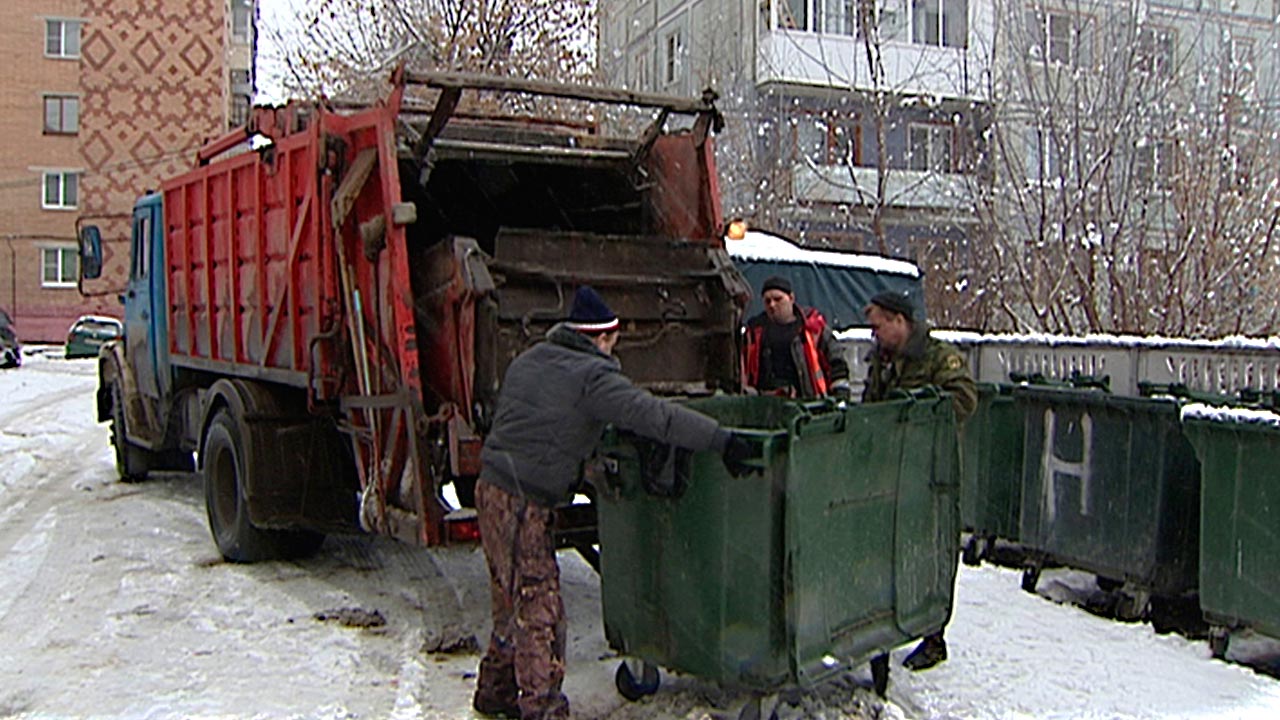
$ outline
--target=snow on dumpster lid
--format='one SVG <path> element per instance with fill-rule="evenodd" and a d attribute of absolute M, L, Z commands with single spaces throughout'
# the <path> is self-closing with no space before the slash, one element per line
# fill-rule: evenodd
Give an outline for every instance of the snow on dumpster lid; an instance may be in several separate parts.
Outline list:
<path fill-rule="evenodd" d="M 1217 406 L 1200 403 L 1189 403 L 1181 408 L 1181 419 L 1195 419 L 1229 423 L 1263 425 L 1280 428 L 1280 415 L 1270 411 L 1242 408 Z"/>
<path fill-rule="evenodd" d="M 876 255 L 848 252 L 813 250 L 803 248 L 782 237 L 759 231 L 748 231 L 741 240 L 725 239 L 726 248 L 732 258 L 737 259 L 773 262 L 798 263 L 845 267 L 902 275 L 914 278 L 920 277 L 920 270 L 914 263 Z"/>

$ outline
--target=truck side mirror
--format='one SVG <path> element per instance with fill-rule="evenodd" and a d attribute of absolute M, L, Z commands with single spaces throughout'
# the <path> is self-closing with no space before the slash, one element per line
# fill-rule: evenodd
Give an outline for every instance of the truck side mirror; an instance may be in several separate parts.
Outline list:
<path fill-rule="evenodd" d="M 93 225 L 87 225 L 80 229 L 79 236 L 80 274 L 83 279 L 96 279 L 100 277 L 102 266 L 102 244 L 100 231 L 98 227 Z"/>

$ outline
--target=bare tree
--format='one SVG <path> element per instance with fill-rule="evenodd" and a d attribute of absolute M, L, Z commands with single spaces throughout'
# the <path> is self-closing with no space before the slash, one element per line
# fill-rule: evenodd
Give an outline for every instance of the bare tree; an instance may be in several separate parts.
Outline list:
<path fill-rule="evenodd" d="M 995 181 L 980 190 L 981 245 L 988 272 L 973 290 L 987 295 L 996 312 L 971 324 L 1022 331 L 1151 333 L 1194 336 L 1268 332 L 1277 317 L 1273 298 L 1279 276 L 1274 252 L 1280 196 L 1275 179 L 1280 173 L 1274 87 L 1256 70 L 1252 47 L 1273 44 L 1268 22 L 1251 22 L 1244 15 L 1176 10 L 1160 17 L 1147 11 L 1146 4 L 1105 0 L 1033 1 L 1007 7 L 999 22 L 1007 42 L 993 82 L 992 157 Z"/>
<path fill-rule="evenodd" d="M 264 29 L 283 53 L 276 60 L 282 67 L 285 90 L 294 97 L 336 97 L 353 100 L 370 100 L 381 93 L 388 66 L 403 59 L 413 69 L 476 72 L 568 81 L 586 81 L 592 76 L 594 61 L 594 3 L 590 0 L 319 0 L 294 11 L 280 27 Z"/>

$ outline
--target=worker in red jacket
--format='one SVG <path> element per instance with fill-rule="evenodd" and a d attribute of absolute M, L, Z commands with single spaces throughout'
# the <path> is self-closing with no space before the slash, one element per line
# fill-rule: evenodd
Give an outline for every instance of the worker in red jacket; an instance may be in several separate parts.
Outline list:
<path fill-rule="evenodd" d="M 747 320 L 743 350 L 743 377 L 746 385 L 762 393 L 804 398 L 831 396 L 847 398 L 850 393 L 848 365 L 823 316 L 814 308 L 805 308 L 796 304 L 791 282 L 783 277 L 775 276 L 767 279 L 762 286 L 763 312 Z"/>

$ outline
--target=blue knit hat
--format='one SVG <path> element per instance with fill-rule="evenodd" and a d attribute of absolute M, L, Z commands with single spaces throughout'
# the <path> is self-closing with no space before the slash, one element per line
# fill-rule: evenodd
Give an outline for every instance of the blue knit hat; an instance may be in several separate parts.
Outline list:
<path fill-rule="evenodd" d="M 620 325 L 619 319 L 600 296 L 592 287 L 584 285 L 578 288 L 575 293 L 571 312 L 566 324 L 577 331 L 590 334 L 604 333 L 617 329 Z"/>

